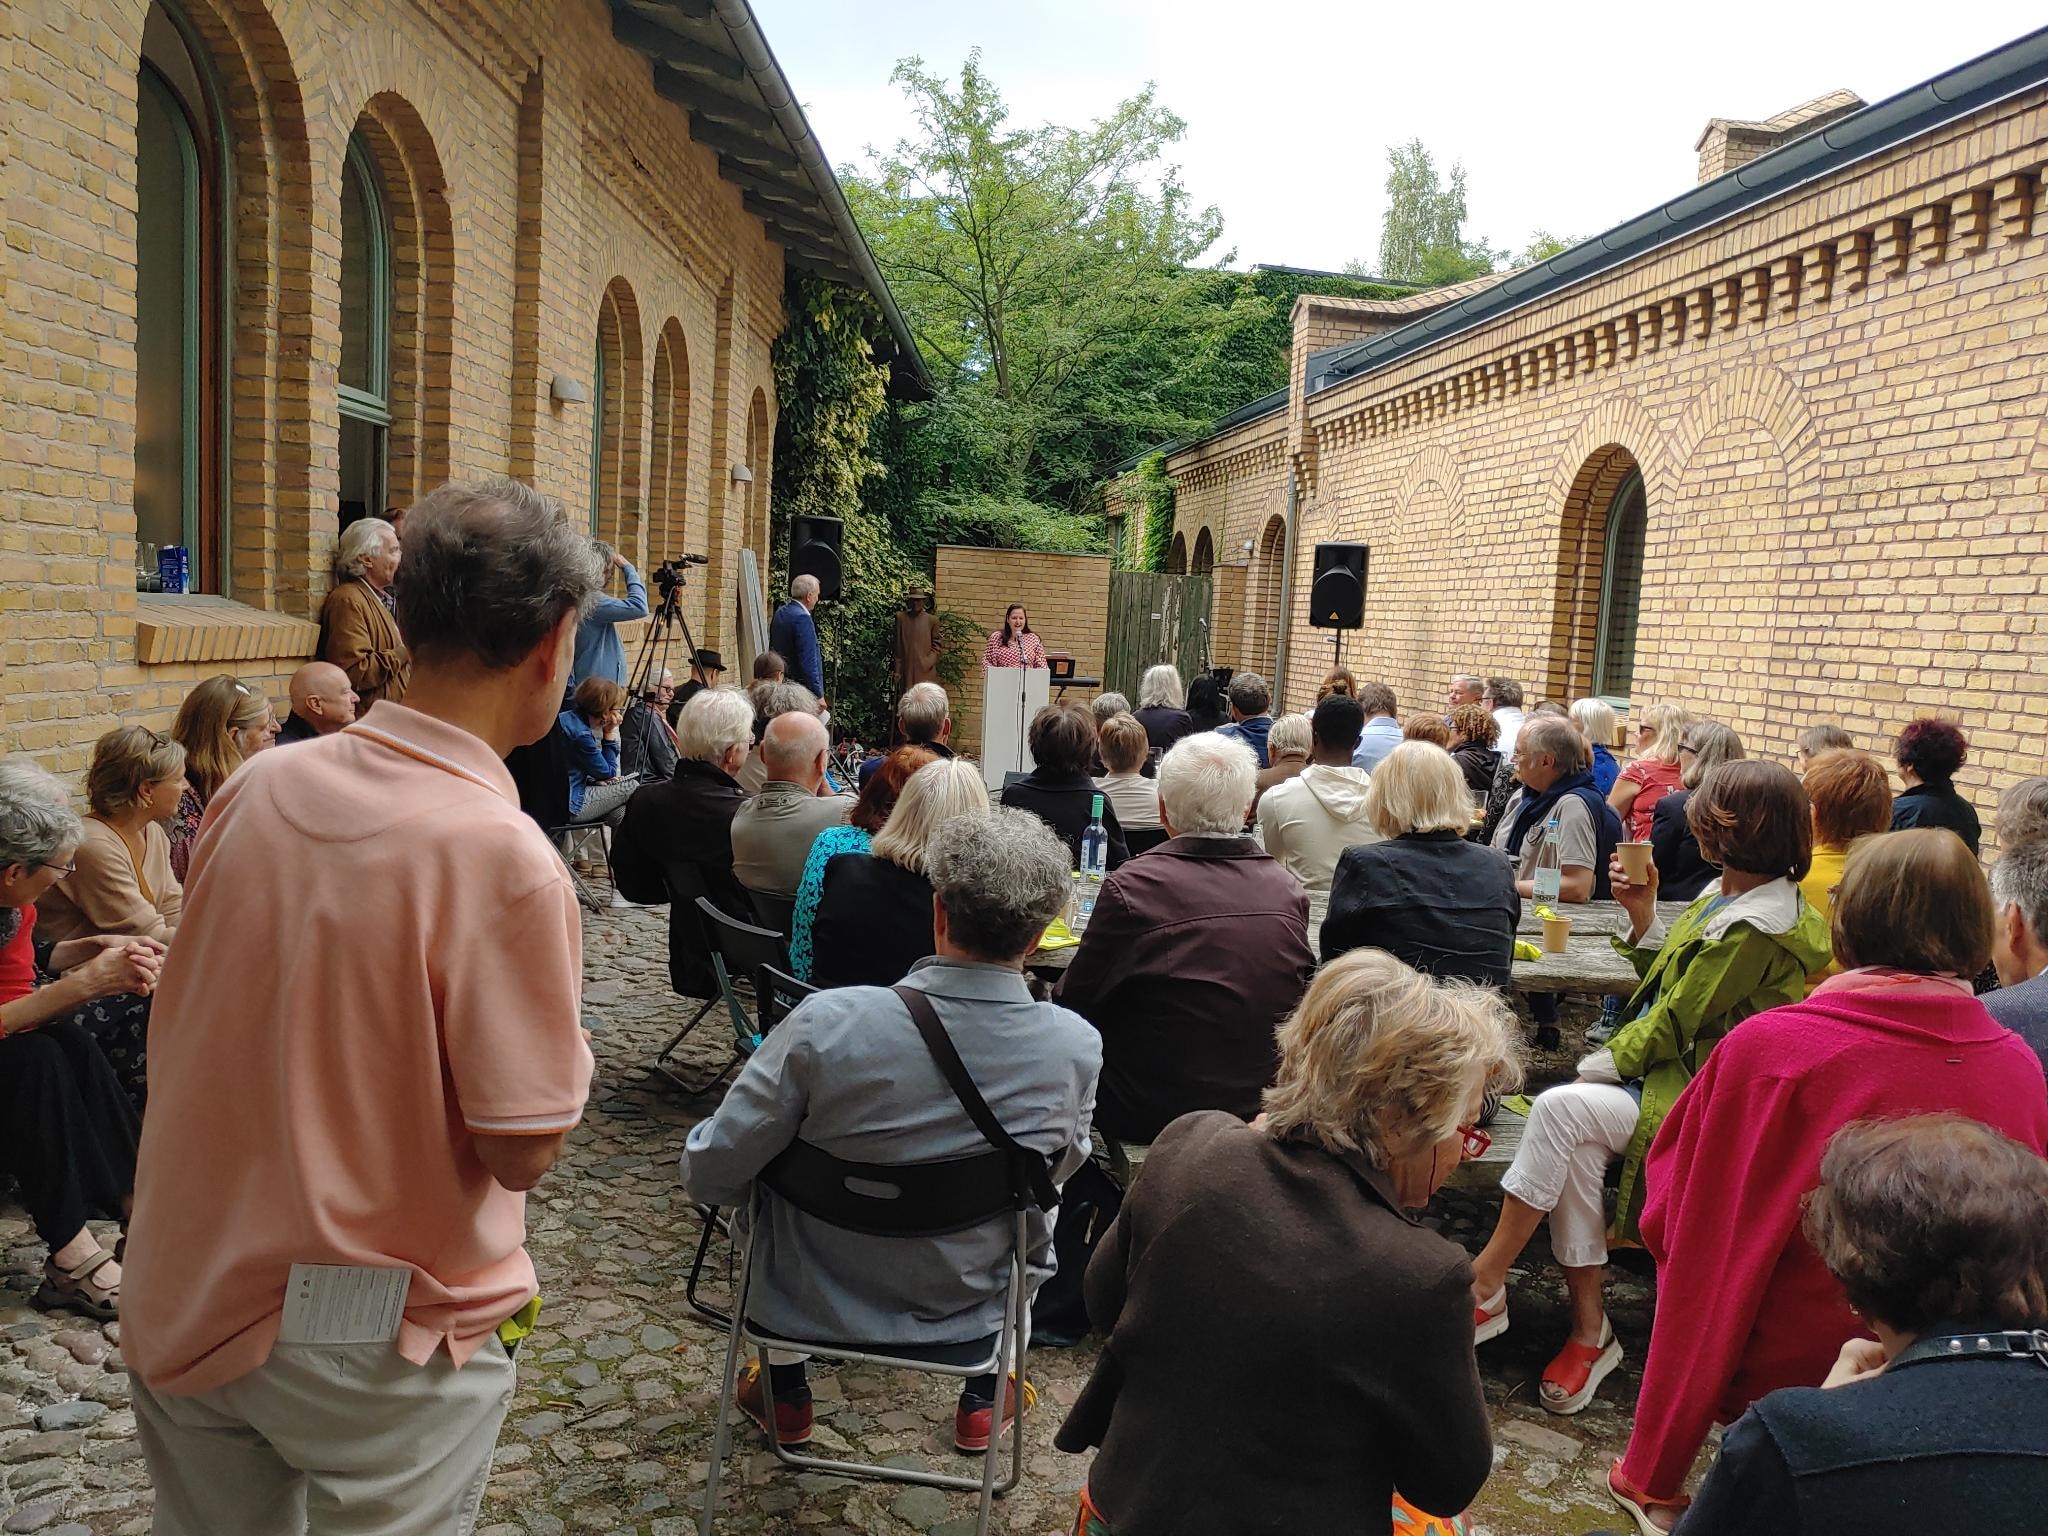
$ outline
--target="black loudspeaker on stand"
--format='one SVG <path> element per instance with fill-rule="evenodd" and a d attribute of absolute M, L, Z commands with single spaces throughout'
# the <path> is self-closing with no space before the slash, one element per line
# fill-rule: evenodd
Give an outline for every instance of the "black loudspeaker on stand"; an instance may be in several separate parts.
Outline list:
<path fill-rule="evenodd" d="M 835 518 L 799 515 L 792 518 L 790 540 L 789 569 L 791 579 L 808 574 L 819 581 L 821 599 L 831 601 L 839 598 L 842 586 L 842 520 Z"/>
<path fill-rule="evenodd" d="M 1342 632 L 1362 627 L 1369 562 L 1369 546 L 1363 543 L 1327 542 L 1315 545 L 1308 620 L 1313 627 L 1333 630 L 1334 664 L 1341 665 Z"/>

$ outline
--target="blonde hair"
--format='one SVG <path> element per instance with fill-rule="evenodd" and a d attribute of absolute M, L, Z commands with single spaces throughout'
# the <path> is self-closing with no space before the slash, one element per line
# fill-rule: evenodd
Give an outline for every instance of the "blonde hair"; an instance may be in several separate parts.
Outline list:
<path fill-rule="evenodd" d="M 1149 739 L 1143 726 L 1131 714 L 1119 714 L 1103 722 L 1099 732 L 1099 751 L 1108 773 L 1131 773 L 1140 770 L 1149 752 Z"/>
<path fill-rule="evenodd" d="M 1307 714 L 1289 714 L 1275 720 L 1268 734 L 1267 747 L 1269 759 L 1284 754 L 1306 755 L 1311 751 L 1314 740 L 1311 719 Z"/>
<path fill-rule="evenodd" d="M 1389 752 L 1372 774 L 1366 801 L 1367 820 L 1385 838 L 1434 831 L 1468 831 L 1473 803 L 1461 769 L 1446 750 L 1424 741 L 1404 741 Z"/>
<path fill-rule="evenodd" d="M 87 777 L 87 798 L 92 809 L 103 817 L 116 814 L 137 803 L 142 788 L 178 777 L 185 770 L 186 752 L 177 742 L 155 731 L 131 725 L 108 732 L 97 740 Z"/>
<path fill-rule="evenodd" d="M 1331 1150 L 1360 1150 L 1379 1169 L 1406 1153 L 1439 1143 L 1454 1133 L 1482 1093 L 1507 1091 L 1520 1084 L 1521 1071 L 1510 1041 L 1511 1010 L 1496 991 L 1463 980 L 1432 981 L 1380 949 L 1354 949 L 1323 968 L 1277 1036 L 1281 1065 L 1263 1099 L 1268 1133 L 1279 1139 L 1299 1132 Z"/>
<path fill-rule="evenodd" d="M 1676 763 L 1682 736 L 1690 721 L 1689 713 L 1678 705 L 1659 703 L 1645 707 L 1639 718 L 1639 727 L 1652 733 L 1652 743 L 1643 750 L 1643 756 L 1668 763 Z"/>
<path fill-rule="evenodd" d="M 1602 699 L 1588 697 L 1576 700 L 1569 706 L 1569 716 L 1581 729 L 1590 743 L 1607 748 L 1613 747 L 1617 716 L 1613 708 Z"/>
<path fill-rule="evenodd" d="M 243 760 L 233 732 L 258 728 L 270 713 L 271 705 L 262 691 L 232 676 L 219 673 L 197 685 L 182 703 L 169 734 L 185 751 L 187 780 L 202 802 L 207 801 Z"/>
<path fill-rule="evenodd" d="M 971 760 L 957 757 L 929 762 L 916 770 L 904 785 L 882 829 L 873 836 L 870 854 L 921 875 L 929 875 L 927 857 L 933 838 L 941 826 L 960 816 L 986 816 L 990 811 L 989 795 L 980 770 Z"/>

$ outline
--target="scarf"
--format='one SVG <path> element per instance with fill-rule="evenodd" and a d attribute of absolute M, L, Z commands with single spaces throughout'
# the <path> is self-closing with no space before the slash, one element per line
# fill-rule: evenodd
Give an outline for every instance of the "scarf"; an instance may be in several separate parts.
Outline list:
<path fill-rule="evenodd" d="M 1587 807 L 1596 836 L 1593 900 L 1610 900 L 1612 895 L 1608 866 L 1621 833 L 1619 817 L 1599 795 L 1589 768 L 1560 778 L 1540 794 L 1531 795 L 1524 786 L 1524 799 L 1505 846 L 1511 861 L 1519 861 L 1528 831 L 1546 821 L 1551 810 L 1567 795 L 1577 795 Z"/>

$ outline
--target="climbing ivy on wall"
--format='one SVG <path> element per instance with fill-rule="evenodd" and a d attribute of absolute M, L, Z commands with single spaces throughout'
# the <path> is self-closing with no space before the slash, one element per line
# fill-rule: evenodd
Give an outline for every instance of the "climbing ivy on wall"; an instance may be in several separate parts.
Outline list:
<path fill-rule="evenodd" d="M 1165 571 L 1171 543 L 1176 500 L 1174 484 L 1166 472 L 1164 456 L 1155 452 L 1141 460 L 1136 471 L 1141 503 L 1144 508 L 1144 545 L 1139 567 L 1147 572 Z"/>

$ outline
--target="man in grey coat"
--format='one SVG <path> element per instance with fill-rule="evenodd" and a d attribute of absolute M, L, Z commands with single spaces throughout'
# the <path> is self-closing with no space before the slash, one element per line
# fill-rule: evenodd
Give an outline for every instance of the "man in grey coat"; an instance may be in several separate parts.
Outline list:
<path fill-rule="evenodd" d="M 919 963 L 902 985 L 925 992 L 980 1094 L 1009 1136 L 1046 1156 L 1056 1184 L 1085 1162 L 1102 1048 L 1095 1030 L 1076 1013 L 1032 999 L 1021 965 L 1071 894 L 1067 850 L 1054 833 L 1029 813 L 1002 809 L 942 824 L 928 853 L 936 956 Z M 768 1034 L 714 1113 L 690 1132 L 680 1168 L 689 1199 L 702 1204 L 747 1208 L 756 1176 L 798 1137 L 834 1158 L 881 1165 L 973 1156 L 989 1146 L 941 1075 L 901 999 L 887 988 L 834 989 L 811 997 Z M 749 1314 L 763 1328 L 785 1336 L 904 1347 L 991 1341 L 1002 1325 L 1011 1238 L 1009 1218 L 926 1240 L 868 1236 L 815 1221 L 763 1191 Z M 801 1357 L 770 1356 L 776 1436 L 784 1444 L 804 1444 L 812 1432 L 811 1398 Z M 995 1432 L 996 1375 L 970 1380 L 956 1412 L 955 1441 L 962 1451 L 982 1450 Z M 1035 1211 L 1028 1217 L 1029 1283 L 1033 1291 L 1054 1271 L 1051 1218 Z M 768 1394 L 751 1364 L 739 1380 L 738 1406 L 765 1429 Z M 1018 1411 L 1015 1384 L 1004 1395 L 1004 1422 Z"/>
<path fill-rule="evenodd" d="M 2048 903 L 2048 840 L 2034 839 L 2003 850 L 1989 877 L 1996 913 L 1994 959 L 2001 986 L 1980 998 L 1994 1019 L 2025 1039 L 2048 1067 Z"/>
<path fill-rule="evenodd" d="M 759 749 L 766 778 L 760 790 L 735 814 L 732 826 L 734 873 L 750 892 L 792 899 L 798 888 L 811 846 L 820 830 L 845 822 L 854 802 L 849 795 L 820 795 L 829 747 L 828 729 L 814 713 L 794 711 L 777 716 L 767 724 Z"/>

